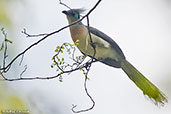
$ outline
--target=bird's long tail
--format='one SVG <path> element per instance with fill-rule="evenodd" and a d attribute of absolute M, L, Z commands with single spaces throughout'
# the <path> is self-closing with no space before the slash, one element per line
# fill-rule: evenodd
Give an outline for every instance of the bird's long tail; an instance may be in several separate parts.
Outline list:
<path fill-rule="evenodd" d="M 121 67 L 123 70 L 134 83 L 142 90 L 144 95 L 147 95 L 151 100 L 152 98 L 156 105 L 160 104 L 164 105 L 165 102 L 167 102 L 167 99 L 165 95 L 153 84 L 142 74 L 132 65 L 126 60 L 123 60 L 122 64 L 121 62 Z"/>

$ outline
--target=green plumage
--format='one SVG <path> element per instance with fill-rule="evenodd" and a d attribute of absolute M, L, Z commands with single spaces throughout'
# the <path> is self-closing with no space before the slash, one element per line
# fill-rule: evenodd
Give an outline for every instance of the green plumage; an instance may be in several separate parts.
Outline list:
<path fill-rule="evenodd" d="M 161 104 L 165 104 L 163 103 L 168 102 L 164 94 L 153 84 L 142 74 L 132 65 L 126 60 L 123 60 L 122 64 L 121 62 L 121 67 L 123 70 L 134 83 L 142 90 L 144 95 L 147 95 L 149 98 L 154 100 L 156 105 Z"/>

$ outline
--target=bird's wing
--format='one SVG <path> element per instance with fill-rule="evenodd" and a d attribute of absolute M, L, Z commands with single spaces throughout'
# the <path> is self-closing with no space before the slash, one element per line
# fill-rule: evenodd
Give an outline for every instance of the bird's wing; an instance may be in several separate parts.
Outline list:
<path fill-rule="evenodd" d="M 105 34 L 97 29 L 92 27 L 89 27 L 90 33 L 91 33 L 98 36 L 99 37 L 106 41 L 110 44 L 112 48 L 114 48 L 119 55 L 124 58 L 125 58 L 125 57 L 122 51 L 115 41 Z M 86 25 L 86 27 L 87 27 L 87 26 Z"/>

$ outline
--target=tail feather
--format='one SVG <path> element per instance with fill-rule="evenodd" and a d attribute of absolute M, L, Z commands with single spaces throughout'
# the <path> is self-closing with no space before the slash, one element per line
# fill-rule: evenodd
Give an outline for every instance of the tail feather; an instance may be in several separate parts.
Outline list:
<path fill-rule="evenodd" d="M 123 60 L 122 64 L 121 62 L 121 67 L 123 70 L 134 83 L 143 91 L 143 94 L 148 96 L 149 98 L 154 100 L 156 105 L 160 104 L 164 105 L 165 102 L 168 102 L 166 96 L 153 84 L 142 74 L 132 65 L 126 60 Z"/>

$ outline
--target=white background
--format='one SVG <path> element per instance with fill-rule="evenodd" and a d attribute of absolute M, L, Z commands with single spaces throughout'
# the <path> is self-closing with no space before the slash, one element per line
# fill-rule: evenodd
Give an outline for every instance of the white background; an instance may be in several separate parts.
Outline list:
<path fill-rule="evenodd" d="M 98 7 L 94 10 L 90 16 L 90 25 L 102 31 L 108 35 L 114 40 L 116 41 L 123 51 L 127 59 L 161 90 L 166 94 L 168 98 L 171 97 L 171 85 L 170 87 L 171 80 L 170 76 L 171 60 L 170 62 L 171 54 L 171 0 L 102 0 Z M 154 105 L 151 101 L 144 97 L 141 91 L 129 79 L 122 70 L 109 67 L 101 63 L 94 63 L 89 74 L 90 81 L 88 81 L 88 89 L 96 103 L 94 109 L 85 113 L 88 114 L 148 114 L 171 114 L 171 103 L 166 104 L 165 107 L 160 108 Z M 71 107 L 72 109 L 72 103 L 78 105 L 76 109 L 83 109 L 92 105 L 85 93 L 83 85 L 84 81 L 84 76 L 79 72 L 75 72 L 71 74 L 63 76 L 63 83 L 59 82 L 58 79 L 48 80 L 24 81 L 8 82 L 20 95 L 27 99 L 29 107 L 40 111 L 34 113 L 49 114 L 72 114 Z M 47 33 L 52 32 L 68 24 L 66 17 L 60 12 L 67 9 L 67 8 L 59 4 L 58 0 L 26 0 L 22 2 L 17 2 L 9 6 L 9 10 L 13 19 L 12 41 L 14 41 L 13 46 L 15 49 L 11 48 L 10 50 L 15 51 L 14 55 L 22 51 L 32 43 L 38 40 L 38 38 L 27 38 L 20 32 L 25 27 L 30 34 Z M 35 46 L 32 50 L 25 54 L 24 60 L 22 66 L 18 66 L 18 62 L 12 67 L 15 70 L 8 74 L 9 77 L 16 77 L 22 72 L 25 64 L 29 67 L 23 77 L 47 76 L 56 74 L 55 70 L 50 68 L 52 56 L 57 45 L 60 45 L 65 42 L 72 42 L 68 29 L 66 29 L 61 32 L 48 38 L 37 46 Z M 62 1 L 72 8 L 85 8 L 88 12 L 98 0 L 64 0 Z"/>

